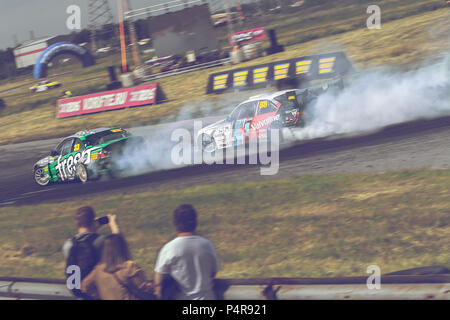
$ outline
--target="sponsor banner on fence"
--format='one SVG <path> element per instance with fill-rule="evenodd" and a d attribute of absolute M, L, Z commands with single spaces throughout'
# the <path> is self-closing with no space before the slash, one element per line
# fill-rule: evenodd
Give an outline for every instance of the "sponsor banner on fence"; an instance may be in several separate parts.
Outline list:
<path fill-rule="evenodd" d="M 249 29 L 251 30 L 240 31 L 232 34 L 228 34 L 228 38 L 230 45 L 234 45 L 238 43 L 244 43 L 256 40 L 260 40 L 265 39 L 266 36 L 264 31 L 264 27 L 258 27 L 260 28 Z"/>
<path fill-rule="evenodd" d="M 224 92 L 229 89 L 250 89 L 264 87 L 270 85 L 277 85 L 283 81 L 288 82 L 294 87 L 304 81 L 324 79 L 328 79 L 341 76 L 353 70 L 352 65 L 343 51 L 330 53 L 306 56 L 287 60 L 278 61 L 252 66 L 214 73 L 209 75 L 206 92 L 207 94 Z"/>
<path fill-rule="evenodd" d="M 163 92 L 156 82 L 151 84 L 138 86 L 96 93 L 83 96 L 74 97 L 58 100 L 58 107 L 57 118 L 61 118 L 79 115 L 99 112 L 146 105 L 153 104 L 165 99 Z"/>

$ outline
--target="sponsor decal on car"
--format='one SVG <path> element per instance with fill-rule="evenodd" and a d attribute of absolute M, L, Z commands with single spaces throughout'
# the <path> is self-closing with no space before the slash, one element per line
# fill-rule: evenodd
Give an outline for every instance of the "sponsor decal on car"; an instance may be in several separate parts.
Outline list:
<path fill-rule="evenodd" d="M 61 161 L 62 156 L 57 157 L 57 163 L 55 169 L 62 181 L 66 180 L 70 177 L 74 177 L 75 173 L 76 165 L 81 162 L 83 164 L 89 164 L 91 161 L 91 152 L 99 147 L 93 147 L 85 150 L 81 152 L 77 152 L 76 154 L 72 155 L 72 154 L 68 157 Z"/>
<path fill-rule="evenodd" d="M 273 117 L 269 117 L 255 123 L 251 125 L 251 128 L 254 130 L 258 130 L 263 127 L 270 124 L 270 123 L 274 121 L 279 120 L 280 116 L 278 113 L 277 115 Z"/>

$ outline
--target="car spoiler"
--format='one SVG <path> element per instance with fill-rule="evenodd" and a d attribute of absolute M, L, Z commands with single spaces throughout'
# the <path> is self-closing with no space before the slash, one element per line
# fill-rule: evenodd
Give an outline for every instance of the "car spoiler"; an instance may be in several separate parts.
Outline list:
<path fill-rule="evenodd" d="M 305 87 L 305 88 L 289 90 L 284 93 L 285 98 L 290 101 L 294 103 L 295 107 L 299 109 L 303 107 L 305 103 L 309 101 L 311 95 L 317 96 L 324 92 L 329 90 L 332 88 L 336 88 L 340 90 L 344 87 L 343 81 L 342 77 L 337 79 L 330 80 L 328 81 L 324 81 L 319 84 L 312 86 Z"/>

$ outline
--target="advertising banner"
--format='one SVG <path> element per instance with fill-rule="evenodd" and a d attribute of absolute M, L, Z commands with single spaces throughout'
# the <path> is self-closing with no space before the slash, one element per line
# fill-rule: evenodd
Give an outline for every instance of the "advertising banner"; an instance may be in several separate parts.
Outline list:
<path fill-rule="evenodd" d="M 297 88 L 300 83 L 313 80 L 328 79 L 339 77 L 353 71 L 353 67 L 344 52 L 334 52 L 322 54 L 313 55 L 279 61 L 270 62 L 263 64 L 214 73 L 209 75 L 206 92 L 207 94 L 216 93 L 222 93 L 228 90 L 232 90 L 255 89 L 272 85 L 279 87 L 287 83 L 292 87 Z"/>
<path fill-rule="evenodd" d="M 165 98 L 157 83 L 153 83 L 151 84 L 138 86 L 103 92 L 95 93 L 83 96 L 74 97 L 58 100 L 58 105 L 57 118 L 61 118 L 99 112 L 146 105 L 157 103 Z"/>
<path fill-rule="evenodd" d="M 250 42 L 256 40 L 260 40 L 265 39 L 266 36 L 264 31 L 264 27 L 258 27 L 260 28 L 249 29 L 251 30 L 240 31 L 232 34 L 228 34 L 228 38 L 230 45 L 234 45 L 238 43 L 245 43 Z"/>

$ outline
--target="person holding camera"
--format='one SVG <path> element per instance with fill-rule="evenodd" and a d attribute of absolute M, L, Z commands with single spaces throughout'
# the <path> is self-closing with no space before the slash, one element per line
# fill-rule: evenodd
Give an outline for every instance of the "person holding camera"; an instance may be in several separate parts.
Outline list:
<path fill-rule="evenodd" d="M 120 234 L 112 234 L 105 237 L 103 248 L 101 261 L 93 270 L 81 283 L 81 289 L 86 295 L 106 300 L 156 300 L 153 287 L 153 282 L 147 279 L 144 272 L 132 259 L 125 238 Z"/>
<path fill-rule="evenodd" d="M 91 272 L 98 263 L 100 259 L 105 236 L 97 234 L 97 230 L 103 225 L 108 224 L 113 234 L 119 234 L 120 231 L 116 221 L 116 215 L 110 215 L 97 219 L 96 220 L 94 208 L 87 206 L 77 209 L 75 216 L 75 222 L 78 232 L 75 236 L 65 242 L 62 249 L 66 260 L 66 271 L 69 266 L 74 265 L 80 268 L 81 281 Z M 85 295 L 80 289 L 76 288 L 71 290 L 75 296 L 87 299 L 91 298 Z"/>
<path fill-rule="evenodd" d="M 215 300 L 215 295 L 213 290 L 214 278 L 218 270 L 218 259 L 213 244 L 207 239 L 195 234 L 197 223 L 197 213 L 193 206 L 188 204 L 183 204 L 173 211 L 173 222 L 178 234 L 176 238 L 164 245 L 160 251 L 156 262 L 154 279 L 155 292 L 158 297 L 164 299 L 169 299 L 174 298 L 178 300 Z M 165 294 L 170 290 L 176 293 Z"/>

